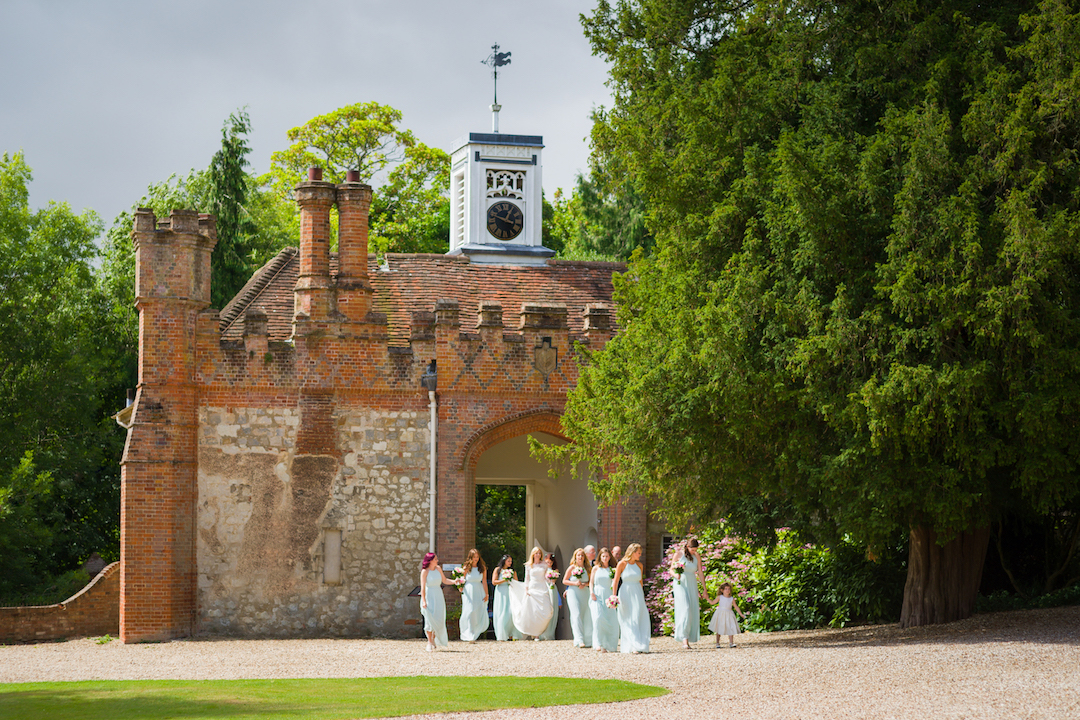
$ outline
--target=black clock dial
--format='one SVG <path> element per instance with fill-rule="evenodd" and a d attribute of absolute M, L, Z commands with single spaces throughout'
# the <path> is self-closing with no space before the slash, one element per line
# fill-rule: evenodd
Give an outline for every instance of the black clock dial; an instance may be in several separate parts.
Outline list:
<path fill-rule="evenodd" d="M 508 201 L 499 201 L 490 206 L 487 213 L 487 228 L 490 234 L 500 240 L 512 240 L 520 234 L 523 228 L 523 213 L 517 205 Z"/>

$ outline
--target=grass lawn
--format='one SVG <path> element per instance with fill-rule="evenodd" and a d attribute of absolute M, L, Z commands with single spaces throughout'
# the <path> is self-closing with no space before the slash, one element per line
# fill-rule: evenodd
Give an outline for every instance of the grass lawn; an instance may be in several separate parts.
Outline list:
<path fill-rule="evenodd" d="M 151 720 L 175 718 L 204 720 L 258 718 L 277 720 L 350 720 L 354 718 L 389 717 L 411 714 L 622 701 L 664 695 L 667 689 L 616 680 L 500 677 L 420 677 L 345 679 L 93 681 L 0 684 L 0 718 L 40 718 L 52 720 Z"/>

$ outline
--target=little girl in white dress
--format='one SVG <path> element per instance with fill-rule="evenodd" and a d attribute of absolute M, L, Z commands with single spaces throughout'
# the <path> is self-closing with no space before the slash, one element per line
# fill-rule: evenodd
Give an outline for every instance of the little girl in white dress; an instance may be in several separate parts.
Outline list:
<path fill-rule="evenodd" d="M 739 627 L 734 615 L 733 608 L 745 619 L 745 615 L 739 607 L 732 596 L 732 585 L 726 582 L 720 586 L 721 595 L 716 598 L 717 605 L 708 628 L 716 634 L 716 649 L 722 647 L 720 643 L 720 635 L 728 636 L 728 647 L 735 648 L 734 636 L 740 633 Z"/>

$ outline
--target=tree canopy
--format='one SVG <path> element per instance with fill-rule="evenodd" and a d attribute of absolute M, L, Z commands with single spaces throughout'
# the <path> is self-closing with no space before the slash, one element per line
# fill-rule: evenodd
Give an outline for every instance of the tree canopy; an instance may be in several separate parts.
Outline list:
<path fill-rule="evenodd" d="M 52 203 L 38 211 L 31 210 L 27 201 L 31 172 L 20 153 L 13 155 L 0 155 L 0 253 L 5 258 L 0 270 L 0 596 L 27 589 L 58 571 L 70 569 L 94 552 L 115 560 L 118 551 L 119 468 L 116 462 L 123 447 L 123 432 L 109 416 L 122 407 L 133 366 L 124 362 L 122 333 L 109 309 L 109 299 L 96 285 L 93 264 L 99 255 L 94 242 L 102 223 L 91 211 L 76 216 L 66 203 Z"/>
<path fill-rule="evenodd" d="M 292 144 L 286 150 L 273 153 L 271 170 L 262 180 L 284 197 L 290 196 L 294 187 L 306 179 L 307 168 L 314 166 L 323 168 L 325 180 L 338 183 L 344 182 L 348 170 L 358 170 L 360 182 L 377 185 L 370 212 L 371 246 L 375 252 L 446 252 L 449 242 L 449 154 L 419 142 L 410 130 L 401 128 L 402 112 L 372 101 L 345 106 L 325 115 L 320 115 L 289 131 L 288 138 Z"/>
<path fill-rule="evenodd" d="M 616 286 L 621 333 L 590 360 L 567 406 L 564 428 L 576 443 L 562 448 L 607 475 L 595 488 L 606 499 L 637 490 L 656 498 L 667 520 L 681 526 L 725 515 L 746 533 L 785 523 L 819 540 L 851 535 L 872 549 L 911 529 L 913 547 L 903 621 L 912 624 L 963 616 L 975 598 L 969 576 L 963 589 L 941 589 L 944 573 L 982 562 L 986 536 L 971 538 L 1009 507 L 1047 512 L 1080 494 L 1080 223 L 1080 105 L 1080 20 L 1064 2 L 827 3 L 602 0 L 583 24 L 596 52 L 610 62 L 614 106 L 598 113 L 592 139 L 602 164 L 619 166 L 643 196 L 657 252 L 635 260 Z M 928 546 L 956 540 L 958 566 L 926 568 Z"/>

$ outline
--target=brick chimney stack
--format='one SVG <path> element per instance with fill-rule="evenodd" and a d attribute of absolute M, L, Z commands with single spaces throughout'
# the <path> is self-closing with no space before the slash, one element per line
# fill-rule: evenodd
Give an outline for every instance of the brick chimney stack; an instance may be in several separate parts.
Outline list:
<path fill-rule="evenodd" d="M 364 321 L 371 308 L 372 287 L 368 275 L 368 223 L 372 192 L 370 186 L 360 183 L 358 171 L 349 170 L 345 182 L 337 186 L 337 201 L 339 216 L 339 273 L 337 283 L 337 305 L 339 312 L 355 323 Z"/>
<path fill-rule="evenodd" d="M 308 180 L 296 187 L 296 200 L 300 208 L 300 268 L 294 296 L 294 320 L 308 320 L 314 322 L 327 322 L 331 316 L 332 292 L 329 264 L 330 230 L 330 212 L 336 198 L 335 184 L 322 181 L 322 169 L 313 167 L 309 169 Z"/>

